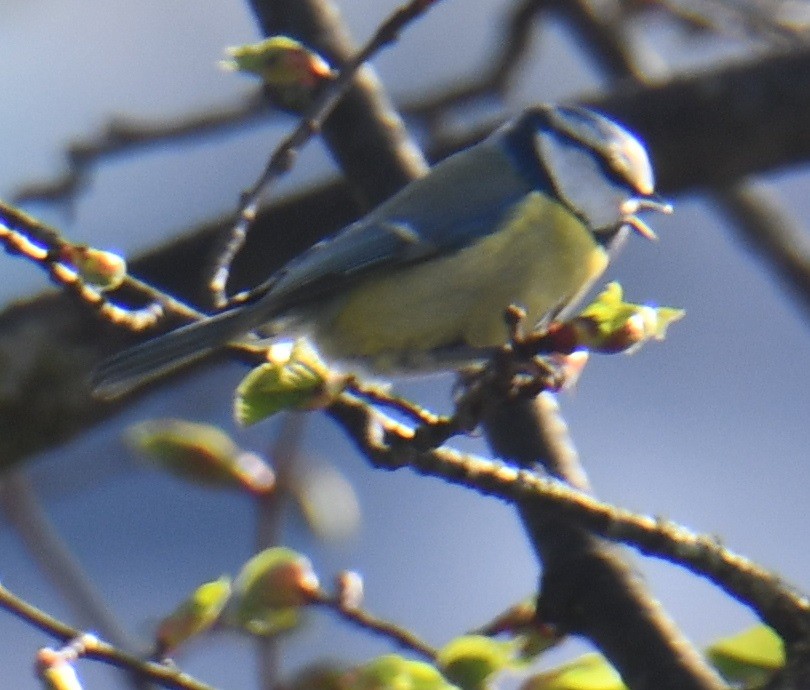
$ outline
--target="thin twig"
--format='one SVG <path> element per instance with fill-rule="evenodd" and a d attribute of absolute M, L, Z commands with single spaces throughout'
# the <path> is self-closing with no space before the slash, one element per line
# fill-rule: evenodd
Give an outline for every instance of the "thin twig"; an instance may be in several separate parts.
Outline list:
<path fill-rule="evenodd" d="M 527 599 L 510 607 L 485 623 L 471 630 L 468 634 L 477 635 L 494 636 L 504 633 L 516 634 L 520 631 L 528 629 L 536 629 L 539 624 L 537 620 L 535 601 Z"/>
<path fill-rule="evenodd" d="M 299 458 L 300 447 L 306 420 L 303 414 L 287 414 L 282 423 L 282 428 L 269 454 L 276 476 L 276 491 L 257 498 L 256 538 L 255 545 L 256 553 L 279 544 L 283 525 L 284 511 L 289 502 L 289 486 L 294 467 Z M 274 690 L 279 687 L 278 677 L 280 672 L 279 639 L 271 635 L 257 638 L 259 687 L 263 690 Z"/>
<path fill-rule="evenodd" d="M 379 618 L 360 608 L 348 608 L 342 605 L 338 599 L 324 592 L 312 595 L 312 603 L 322 606 L 334 612 L 344 619 L 366 630 L 385 637 L 431 661 L 435 661 L 438 654 L 436 649 L 408 630 L 392 622 Z"/>
<path fill-rule="evenodd" d="M 475 71 L 475 77 L 461 82 L 457 81 L 416 102 L 404 105 L 402 110 L 409 115 L 423 118 L 430 122 L 436 120 L 450 108 L 501 95 L 506 93 L 530 45 L 536 16 L 554 7 L 560 0 L 520 0 L 510 11 L 503 34 L 495 41 L 494 55 L 488 56 L 485 67 Z"/>
<path fill-rule="evenodd" d="M 365 382 L 356 377 L 352 377 L 348 380 L 346 388 L 352 393 L 374 404 L 392 409 L 408 417 L 415 422 L 426 425 L 434 425 L 442 422 L 448 418 L 436 414 L 412 401 L 393 394 L 387 387 Z"/>
<path fill-rule="evenodd" d="M 243 194 L 236 223 L 232 229 L 224 250 L 218 258 L 210 286 L 216 305 L 221 307 L 227 304 L 225 292 L 232 261 L 243 245 L 250 227 L 255 219 L 262 198 L 277 179 L 290 170 L 300 149 L 317 133 L 349 87 L 361 66 L 380 50 L 396 40 L 401 30 L 428 10 L 437 0 L 411 0 L 406 4 L 400 7 L 380 25 L 373 36 L 354 58 L 341 68 L 336 78 L 326 84 L 323 90 L 317 95 L 293 132 L 281 141 L 271 156 L 262 174 L 250 189 Z"/>
<path fill-rule="evenodd" d="M 167 145 L 197 140 L 202 137 L 226 133 L 268 119 L 275 111 L 270 109 L 261 89 L 257 88 L 249 92 L 232 105 L 224 106 L 209 106 L 174 119 L 138 120 L 130 117 L 113 119 L 99 132 L 82 141 L 77 141 L 69 145 L 66 153 L 68 168 L 63 174 L 49 181 L 28 184 L 19 188 L 13 197 L 16 202 L 39 201 L 55 202 L 66 200 L 71 201 L 87 182 L 87 178 L 93 167 L 111 157 L 162 144 Z"/>
<path fill-rule="evenodd" d="M 131 672 L 172 690 L 217 690 L 210 685 L 203 683 L 184 673 L 174 666 L 143 660 L 125 652 L 106 642 L 98 640 L 86 649 L 85 656 Z M 84 632 L 66 624 L 16 596 L 0 584 L 0 607 L 48 635 L 65 643 L 84 636 Z"/>

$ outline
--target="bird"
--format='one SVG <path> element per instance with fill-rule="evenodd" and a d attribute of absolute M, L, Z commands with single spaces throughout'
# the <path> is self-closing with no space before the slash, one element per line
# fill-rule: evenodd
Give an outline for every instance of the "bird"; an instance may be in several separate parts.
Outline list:
<path fill-rule="evenodd" d="M 444 159 L 367 214 L 288 262 L 240 304 L 113 355 L 95 371 L 92 383 L 96 397 L 112 400 L 162 375 L 201 358 L 234 341 L 259 332 L 263 338 L 306 334 L 328 361 L 358 363 L 372 372 L 415 372 L 456 367 L 478 360 L 509 339 L 503 310 L 514 304 L 525 310 L 527 324 L 547 323 L 574 307 L 607 267 L 613 248 L 631 231 L 652 239 L 656 235 L 637 214 L 646 209 L 670 214 L 672 207 L 655 193 L 653 169 L 646 148 L 635 135 L 605 115 L 579 105 L 533 105 L 479 142 Z"/>

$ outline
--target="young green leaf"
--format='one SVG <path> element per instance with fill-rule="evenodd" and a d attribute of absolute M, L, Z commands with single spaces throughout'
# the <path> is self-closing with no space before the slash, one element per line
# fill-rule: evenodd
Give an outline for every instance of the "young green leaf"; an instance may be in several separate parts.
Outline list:
<path fill-rule="evenodd" d="M 566 321 L 553 323 L 539 342 L 544 351 L 565 354 L 583 349 L 604 353 L 632 352 L 649 340 L 663 340 L 670 324 L 682 318 L 686 314 L 683 310 L 666 307 L 654 307 L 624 302 L 622 289 L 619 283 L 611 282 L 589 305 L 576 316 Z"/>
<path fill-rule="evenodd" d="M 596 653 L 590 653 L 582 656 L 564 665 L 546 672 L 532 676 L 523 683 L 520 690 L 627 690 L 620 676 L 604 657 Z"/>
<path fill-rule="evenodd" d="M 770 627 L 758 625 L 736 635 L 718 640 L 707 649 L 707 657 L 729 681 L 750 686 L 761 685 L 776 671 L 782 668 L 785 663 L 784 645 L 781 639 Z"/>
<path fill-rule="evenodd" d="M 685 311 L 667 307 L 653 307 L 625 302 L 623 300 L 623 290 L 618 282 L 611 282 L 574 320 L 581 328 L 581 336 L 584 341 L 583 345 L 589 349 L 600 352 L 616 352 L 634 349 L 649 339 L 662 340 L 665 336 L 668 326 L 673 322 L 683 318 Z"/>
<path fill-rule="evenodd" d="M 260 77 L 274 102 L 281 107 L 299 114 L 308 107 L 321 85 L 333 79 L 335 74 L 327 62 L 320 56 L 297 41 L 286 36 L 274 36 L 257 43 L 228 48 L 227 52 L 230 59 L 219 63 L 224 69 L 251 73 Z"/>
<path fill-rule="evenodd" d="M 364 665 L 346 674 L 343 679 L 343 687 L 348 690 L 450 690 L 454 688 L 435 667 L 427 663 L 414 661 L 398 655 L 392 654 L 379 657 Z"/>
<path fill-rule="evenodd" d="M 464 690 L 484 690 L 488 679 L 494 674 L 510 665 L 513 661 L 516 646 L 514 642 L 504 642 L 480 635 L 469 635 L 454 639 L 439 651 L 437 658 L 437 665 L 448 680 Z"/>
<path fill-rule="evenodd" d="M 254 368 L 242 381 L 236 389 L 234 412 L 237 422 L 243 425 L 251 425 L 282 410 L 316 409 L 328 405 L 342 388 L 345 379 L 337 375 L 328 368 L 308 342 L 302 339 L 295 342 L 287 357 L 283 356 Z"/>
<path fill-rule="evenodd" d="M 257 494 L 265 494 L 274 489 L 275 476 L 271 468 L 256 454 L 244 451 L 223 431 L 217 427 L 180 420 L 169 420 L 146 421 L 129 428 L 127 439 L 132 448 L 141 453 L 161 467 L 178 476 L 212 486 L 242 488 Z"/>
<path fill-rule="evenodd" d="M 319 591 L 319 582 L 310 562 L 306 557 L 290 549 L 279 547 L 273 547 L 260 552 L 245 564 L 234 583 L 232 600 L 229 609 L 229 620 L 238 627 L 257 635 L 273 635 L 296 626 L 299 620 L 299 610 L 311 601 L 314 594 Z"/>
<path fill-rule="evenodd" d="M 211 628 L 218 619 L 230 596 L 231 590 L 230 577 L 224 576 L 217 580 L 206 583 L 199 587 L 167 617 L 162 620 L 156 633 L 156 645 L 158 657 L 170 653 L 187 640 Z"/>

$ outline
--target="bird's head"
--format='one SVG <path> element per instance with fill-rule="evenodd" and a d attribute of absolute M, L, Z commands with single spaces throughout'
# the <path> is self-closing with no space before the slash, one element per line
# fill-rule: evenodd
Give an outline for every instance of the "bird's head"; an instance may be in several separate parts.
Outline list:
<path fill-rule="evenodd" d="M 645 147 L 634 135 L 613 121 L 591 110 L 576 106 L 541 106 L 527 111 L 517 122 L 514 131 L 520 134 L 525 148 L 527 136 L 543 177 L 563 203 L 596 233 L 610 236 L 624 226 L 629 226 L 644 237 L 655 238 L 654 232 L 636 215 L 639 211 L 648 209 L 670 214 L 673 207 L 655 194 L 653 170 Z"/>

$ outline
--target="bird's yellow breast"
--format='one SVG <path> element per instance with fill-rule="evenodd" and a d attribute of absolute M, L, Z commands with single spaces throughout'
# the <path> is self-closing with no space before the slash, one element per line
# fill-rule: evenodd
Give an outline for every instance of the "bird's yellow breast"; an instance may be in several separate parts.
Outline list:
<path fill-rule="evenodd" d="M 327 355 L 345 359 L 369 359 L 381 366 L 394 366 L 403 361 L 418 361 L 420 353 L 460 345 L 476 348 L 502 345 L 507 337 L 503 311 L 512 303 L 526 308 L 531 324 L 578 298 L 604 270 L 607 264 L 607 255 L 584 224 L 556 201 L 539 192 L 532 192 L 506 217 L 500 230 L 453 254 L 371 276 L 325 309 L 317 319 L 316 340 Z"/>

